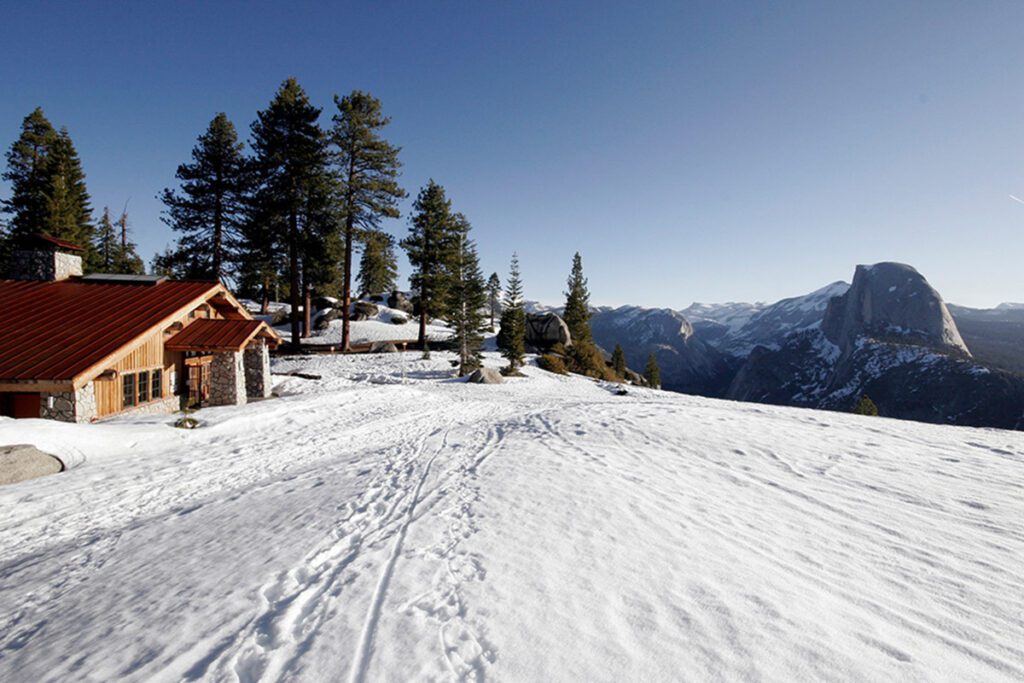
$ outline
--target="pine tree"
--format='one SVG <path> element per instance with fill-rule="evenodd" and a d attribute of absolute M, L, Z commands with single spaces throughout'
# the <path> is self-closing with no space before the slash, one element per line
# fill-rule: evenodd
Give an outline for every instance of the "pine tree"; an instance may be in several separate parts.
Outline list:
<path fill-rule="evenodd" d="M 648 357 L 646 367 L 644 372 L 644 376 L 650 388 L 661 389 L 660 370 L 655 355 L 652 351 Z"/>
<path fill-rule="evenodd" d="M 386 293 L 395 290 L 398 274 L 397 260 L 395 252 L 395 238 L 389 234 L 379 230 L 367 230 L 363 236 L 363 247 L 357 281 L 359 290 L 362 295 Z"/>
<path fill-rule="evenodd" d="M 513 254 L 510 268 L 510 272 L 506 285 L 504 308 L 501 315 L 500 328 L 497 341 L 503 356 L 510 362 L 506 371 L 510 374 L 515 374 L 524 363 L 526 320 L 524 307 L 522 282 L 520 278 L 518 256 Z"/>
<path fill-rule="evenodd" d="M 45 162 L 46 185 L 44 194 L 46 201 L 46 218 L 44 224 L 36 231 L 82 246 L 85 251 L 83 260 L 88 264 L 93 261 L 92 248 L 93 231 L 90 200 L 85 183 L 85 177 L 79 157 L 67 130 L 62 128 L 52 144 Z"/>
<path fill-rule="evenodd" d="M 469 237 L 471 226 L 461 213 L 452 216 L 453 229 L 457 236 L 457 244 L 452 265 L 452 285 L 449 291 L 448 309 L 450 313 L 449 322 L 454 332 L 454 341 L 459 355 L 460 375 L 469 374 L 481 366 L 483 335 L 486 328 L 484 312 L 487 305 L 487 292 L 474 242 Z"/>
<path fill-rule="evenodd" d="M 49 219 L 48 196 L 50 180 L 48 169 L 48 161 L 50 153 L 57 140 L 58 135 L 41 108 L 37 108 L 22 121 L 20 136 L 6 154 L 7 168 L 0 177 L 11 185 L 11 198 L 1 201 L 2 212 L 11 215 L 7 225 L 8 238 L 12 242 L 19 242 L 27 237 L 46 229 Z"/>
<path fill-rule="evenodd" d="M 291 304 L 291 340 L 293 347 L 298 348 L 302 334 L 300 313 L 305 289 L 305 299 L 309 300 L 315 266 L 310 260 L 324 255 L 330 228 L 333 213 L 322 206 L 332 197 L 331 178 L 327 168 L 328 154 L 325 134 L 318 124 L 320 110 L 311 104 L 306 93 L 293 77 L 282 84 L 267 109 L 258 112 L 257 119 L 252 125 L 252 141 L 256 186 L 246 237 L 266 242 L 247 246 L 246 251 L 260 258 L 257 270 L 261 278 L 267 279 L 267 270 L 274 262 L 273 252 L 276 246 L 287 252 L 288 291 Z M 264 222 L 260 228 L 252 224 L 252 218 Z M 307 271 L 303 279 L 303 265 Z"/>
<path fill-rule="evenodd" d="M 568 327 L 573 343 L 589 342 L 592 338 L 589 322 L 590 318 L 589 295 L 586 278 L 584 277 L 581 257 L 578 252 L 574 255 L 571 273 L 567 282 L 566 303 L 563 317 Z"/>
<path fill-rule="evenodd" d="M 854 408 L 853 413 L 855 414 L 869 416 L 878 416 L 879 412 L 875 403 L 867 395 L 863 395 Z"/>
<path fill-rule="evenodd" d="M 430 179 L 414 201 L 409 234 L 401 243 L 414 270 L 410 278 L 410 283 L 415 293 L 415 302 L 419 310 L 419 341 L 421 345 L 426 343 L 426 323 L 428 318 L 445 314 L 450 284 L 450 266 L 455 244 L 452 227 L 451 204 L 445 195 L 444 188 Z"/>
<path fill-rule="evenodd" d="M 495 327 L 496 321 L 502 310 L 501 304 L 502 288 L 501 282 L 497 272 L 491 274 L 487 284 L 488 307 L 490 316 L 490 328 L 493 333 Z"/>
<path fill-rule="evenodd" d="M 393 146 L 381 137 L 381 133 L 391 120 L 382 114 L 380 101 L 369 94 L 357 90 L 343 98 L 334 97 L 338 113 L 333 116 L 334 127 L 331 132 L 331 141 L 335 149 L 334 157 L 341 179 L 341 210 L 344 217 L 344 266 L 342 347 L 348 351 L 350 343 L 351 278 L 353 247 L 358 231 L 377 230 L 382 218 L 397 218 L 399 214 L 397 203 L 407 194 L 397 183 L 400 166 L 398 155 L 400 148 Z"/>
<path fill-rule="evenodd" d="M 192 149 L 190 162 L 178 166 L 175 176 L 180 182 L 180 191 L 165 188 L 159 197 L 167 208 L 162 220 L 181 235 L 176 246 L 184 275 L 191 278 L 219 280 L 232 274 L 239 259 L 239 247 L 252 178 L 248 162 L 243 155 L 244 144 L 240 142 L 234 125 L 224 113 L 218 113 Z"/>
<path fill-rule="evenodd" d="M 95 259 L 93 268 L 96 272 L 107 273 L 116 273 L 120 248 L 118 235 L 111 217 L 109 208 L 105 206 L 97 227 L 94 239 L 94 249 Z"/>
<path fill-rule="evenodd" d="M 612 366 L 615 373 L 619 378 L 624 378 L 627 370 L 625 355 L 621 345 L 616 344 L 611 359 Z"/>

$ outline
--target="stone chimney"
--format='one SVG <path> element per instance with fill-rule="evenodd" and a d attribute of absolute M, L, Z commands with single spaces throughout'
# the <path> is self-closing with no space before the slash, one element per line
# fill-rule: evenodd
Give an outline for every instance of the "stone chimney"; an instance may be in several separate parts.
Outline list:
<path fill-rule="evenodd" d="M 37 234 L 25 241 L 14 250 L 11 256 L 8 278 L 18 280 L 60 281 L 73 277 L 80 277 L 83 273 L 81 252 L 83 248 L 77 245 L 43 235 Z"/>

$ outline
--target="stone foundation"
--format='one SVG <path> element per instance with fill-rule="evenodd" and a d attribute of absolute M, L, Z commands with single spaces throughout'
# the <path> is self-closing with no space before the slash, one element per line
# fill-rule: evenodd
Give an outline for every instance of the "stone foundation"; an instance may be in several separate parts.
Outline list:
<path fill-rule="evenodd" d="M 220 352 L 213 354 L 210 371 L 210 384 L 209 405 L 213 406 L 245 404 L 247 400 L 246 389 L 246 379 L 243 356 L 243 352 Z"/>
<path fill-rule="evenodd" d="M 269 355 L 268 347 L 263 339 L 256 339 L 244 351 L 245 387 L 247 399 L 268 398 L 271 394 L 271 379 Z"/>
<path fill-rule="evenodd" d="M 91 382 L 74 392 L 45 392 L 40 394 L 40 418 L 79 423 L 88 423 L 94 421 L 97 416 L 97 407 L 93 384 Z"/>
<path fill-rule="evenodd" d="M 173 396 L 151 402 L 125 410 L 114 416 L 129 415 L 135 416 L 142 415 L 169 414 L 181 410 L 181 406 L 182 400 L 180 396 Z"/>

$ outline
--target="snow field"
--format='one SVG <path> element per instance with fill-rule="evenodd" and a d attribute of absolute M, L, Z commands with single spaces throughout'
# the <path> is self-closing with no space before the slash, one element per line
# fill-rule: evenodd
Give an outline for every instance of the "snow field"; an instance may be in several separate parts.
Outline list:
<path fill-rule="evenodd" d="M 0 680 L 738 680 L 1020 680 L 1024 666 L 1024 435 L 720 401 L 638 389 L 620 398 L 598 383 L 526 369 L 527 377 L 491 387 L 450 380 L 449 354 L 405 354 L 276 360 L 273 371 L 322 374 L 320 381 L 277 375 L 280 397 L 243 407 L 200 410 L 201 430 L 175 430 L 167 417 L 130 418 L 91 426 L 0 419 L 0 443 L 33 443 L 57 453 L 74 452 L 82 464 L 65 473 L 0 489 Z"/>

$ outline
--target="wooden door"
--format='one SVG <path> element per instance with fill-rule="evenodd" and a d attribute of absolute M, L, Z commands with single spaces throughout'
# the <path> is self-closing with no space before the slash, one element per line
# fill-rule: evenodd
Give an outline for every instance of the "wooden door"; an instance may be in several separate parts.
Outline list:
<path fill-rule="evenodd" d="M 191 408 L 198 408 L 208 405 L 210 388 L 210 373 L 212 356 L 199 356 L 184 359 L 188 375 L 188 398 L 187 405 Z"/>

